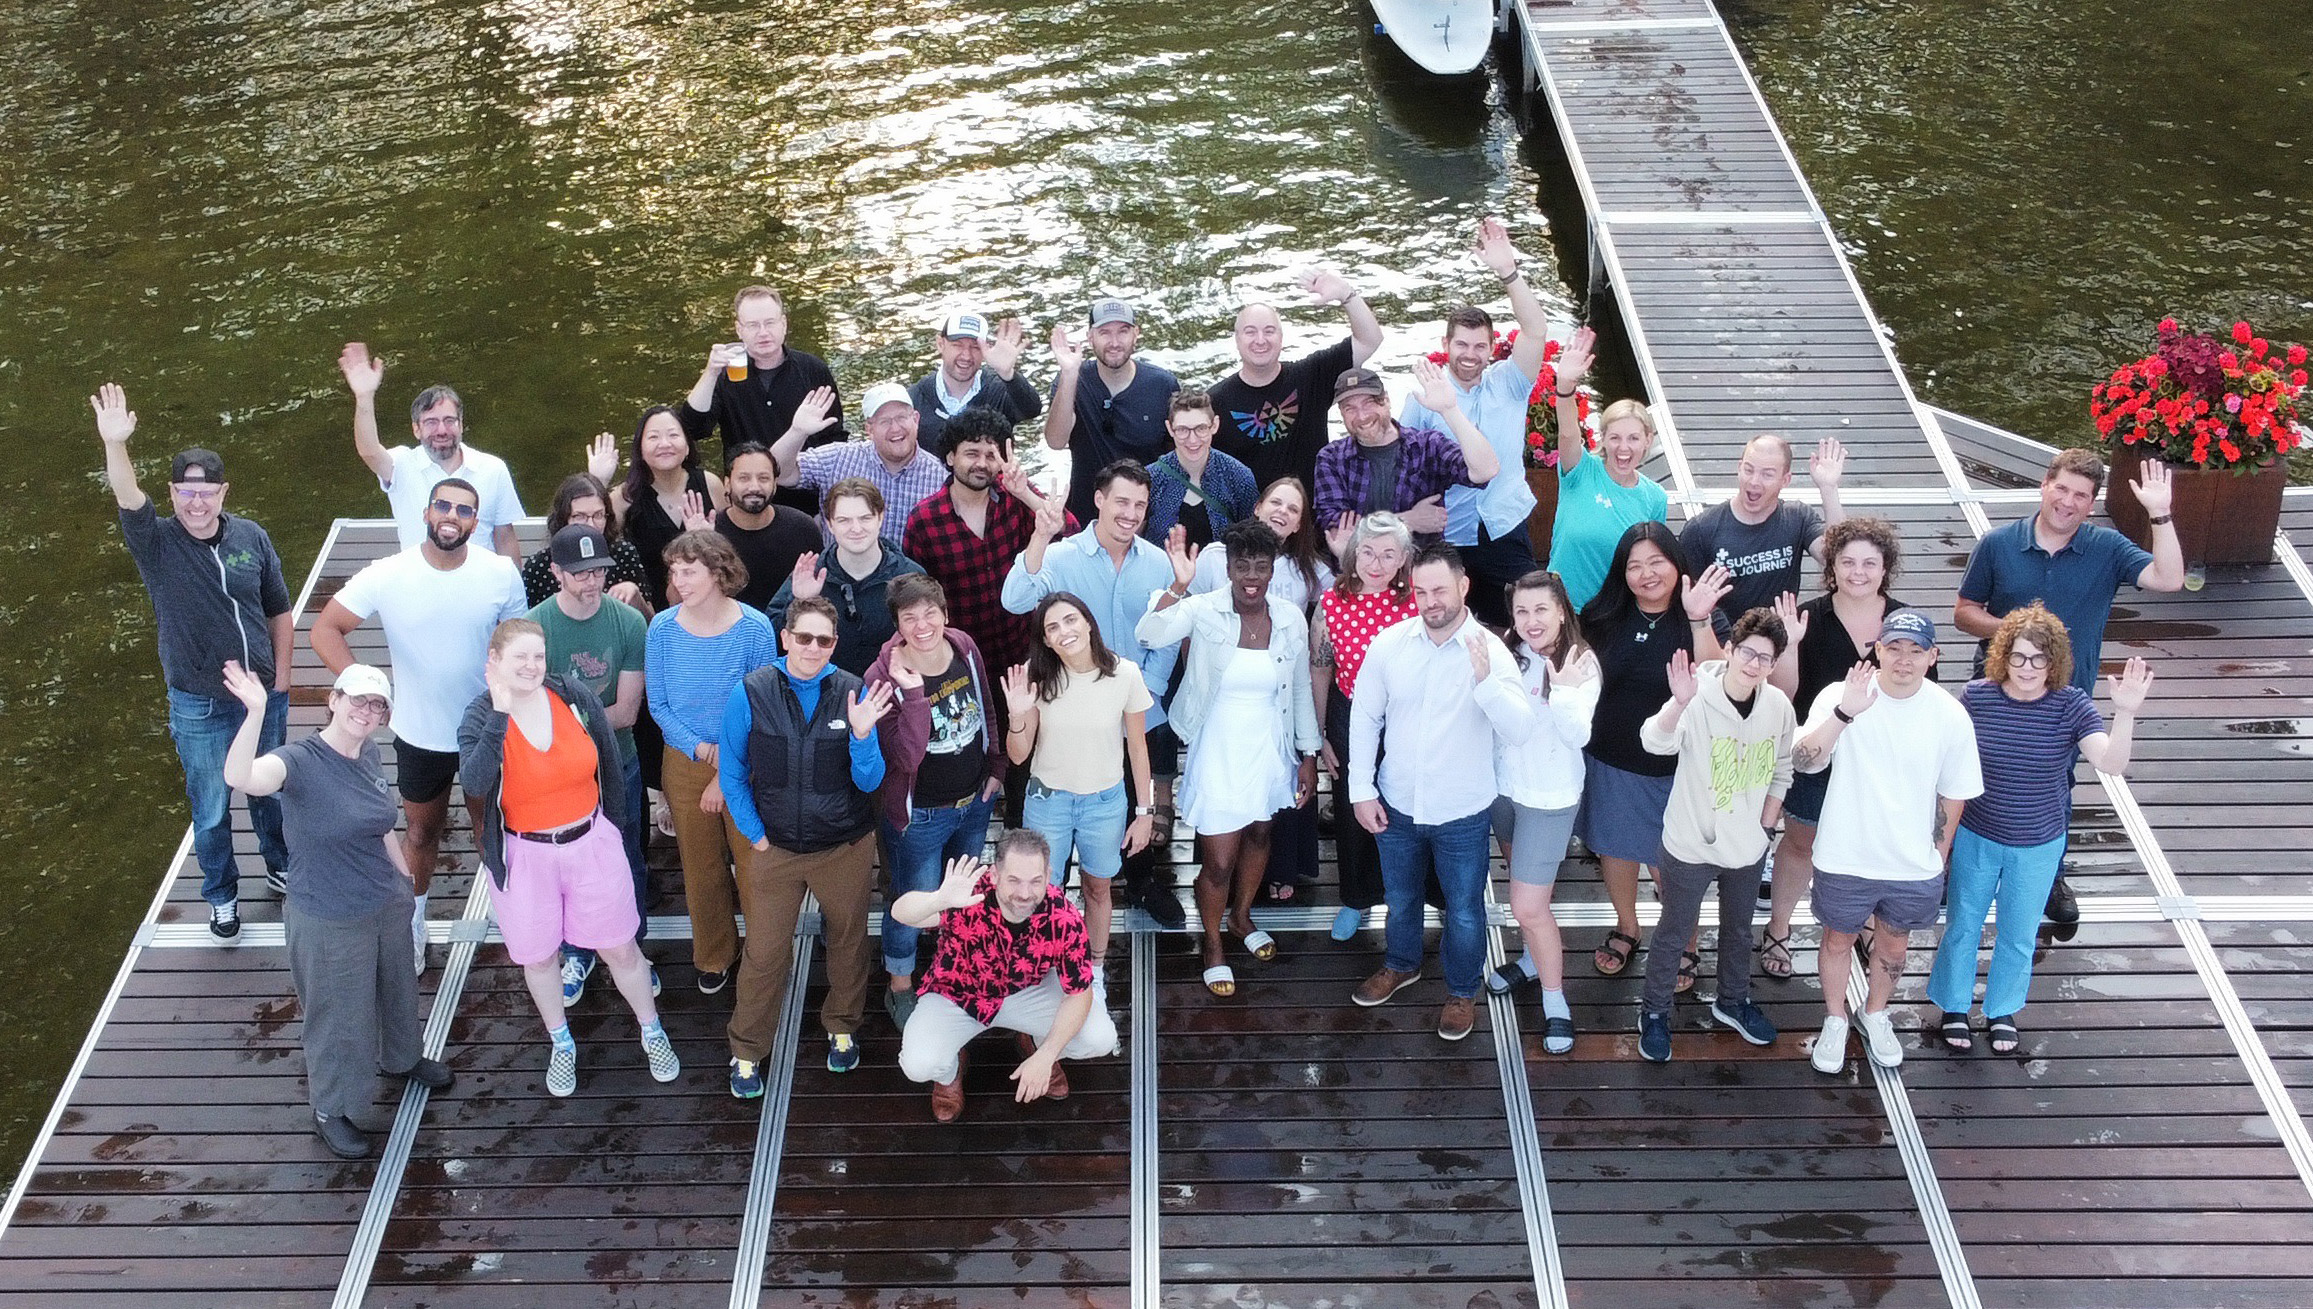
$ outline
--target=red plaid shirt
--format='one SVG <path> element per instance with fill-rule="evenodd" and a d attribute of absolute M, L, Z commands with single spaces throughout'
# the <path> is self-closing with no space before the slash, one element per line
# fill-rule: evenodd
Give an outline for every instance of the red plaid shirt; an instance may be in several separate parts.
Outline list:
<path fill-rule="evenodd" d="M 936 957 L 922 980 L 922 991 L 947 998 L 985 1027 L 1011 995 L 1039 985 L 1047 974 L 1058 971 L 1064 994 L 1080 994 L 1093 984 L 1085 920 L 1058 889 L 1052 889 L 1022 925 L 1007 924 L 993 894 L 993 877 L 984 873 L 978 885 L 982 898 L 973 905 L 948 911 L 942 916 Z"/>
<path fill-rule="evenodd" d="M 957 512 L 949 488 L 945 486 L 919 503 L 906 520 L 902 550 L 946 589 L 948 624 L 964 631 L 983 650 L 992 678 L 1000 678 L 1010 667 L 1025 660 L 1029 650 L 1029 615 L 1009 613 L 1001 603 L 1002 582 L 1016 556 L 1024 550 L 1034 532 L 1034 513 L 1016 497 L 992 491 L 985 537 L 974 533 Z M 1064 535 L 1078 531 L 1076 519 L 1069 515 Z"/>

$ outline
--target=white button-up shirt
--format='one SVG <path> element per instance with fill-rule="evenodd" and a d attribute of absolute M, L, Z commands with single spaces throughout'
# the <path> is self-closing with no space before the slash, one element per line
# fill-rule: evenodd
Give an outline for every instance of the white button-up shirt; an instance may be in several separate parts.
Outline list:
<path fill-rule="evenodd" d="M 1465 611 L 1464 620 L 1447 641 L 1435 642 L 1425 622 L 1418 616 L 1391 626 L 1374 639 L 1359 673 L 1352 702 L 1348 794 L 1353 803 L 1380 798 L 1421 826 L 1432 826 L 1461 819 L 1489 808 L 1498 795 L 1494 743 L 1522 744 L 1537 726 L 1514 659 L 1505 646 Z M 1474 678 L 1465 641 L 1483 640 L 1489 652 L 1489 673 L 1482 682 Z M 1376 756 L 1381 755 L 1377 787 Z"/>

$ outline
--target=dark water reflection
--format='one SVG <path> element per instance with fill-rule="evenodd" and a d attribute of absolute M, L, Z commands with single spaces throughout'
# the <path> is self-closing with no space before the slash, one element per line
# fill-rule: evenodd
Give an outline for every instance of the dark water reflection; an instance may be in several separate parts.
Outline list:
<path fill-rule="evenodd" d="M 1461 252 L 1478 214 L 1507 213 L 1543 284 L 1551 281 L 1536 173 L 1493 84 L 1422 79 L 1373 37 L 1363 4 L 831 0 L 813 6 L 444 0 L 91 6 L 26 0 L 0 11 L 15 75 L 0 85 L 0 419 L 8 552 L 0 561 L 0 751 L 10 778 L 0 829 L 10 910 L 0 921 L 15 1056 L 0 1079 L 0 1156 L 21 1152 L 72 1055 L 183 822 L 144 599 L 113 529 L 84 397 L 117 378 L 141 415 L 141 467 L 197 440 L 225 453 L 236 507 L 267 522 L 300 577 L 332 516 L 383 511 L 352 451 L 334 356 L 354 336 L 388 355 L 387 411 L 428 380 L 450 380 L 469 395 L 473 440 L 509 457 L 534 508 L 591 435 L 687 388 L 739 282 L 761 278 L 789 290 L 796 342 L 831 356 L 847 388 L 925 369 L 931 318 L 958 297 L 1047 326 L 1097 288 L 1140 298 L 1156 356 L 1199 378 L 1221 371 L 1233 305 L 1289 291 L 1288 268 L 1315 257 L 1344 264 L 1394 329 L 1388 359 L 1426 349 L 1438 309 L 1491 283 Z M 2283 125 L 2313 70 L 2307 31 L 2148 4 L 1966 6 L 1938 3 L 1731 5 L 1744 42 L 1911 369 L 1930 399 L 2048 437 L 2078 428 L 2086 383 L 2165 311 L 2252 312 L 2277 336 L 2313 337 L 2305 133 Z M 1303 344 L 1337 334 L 1337 316 L 1289 314 Z"/>

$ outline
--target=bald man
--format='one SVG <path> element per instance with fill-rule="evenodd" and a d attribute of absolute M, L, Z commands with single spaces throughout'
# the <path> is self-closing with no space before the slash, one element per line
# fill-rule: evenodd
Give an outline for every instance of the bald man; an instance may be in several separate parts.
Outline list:
<path fill-rule="evenodd" d="M 1301 271 L 1297 281 L 1318 305 L 1340 305 L 1351 329 L 1349 338 L 1297 360 L 1283 361 L 1284 328 L 1275 307 L 1265 303 L 1249 303 L 1238 313 L 1233 334 L 1240 368 L 1208 389 L 1220 423 L 1214 447 L 1244 464 L 1253 472 L 1257 489 L 1290 474 L 1312 488 L 1317 455 L 1329 441 L 1328 420 L 1336 381 L 1343 372 L 1366 363 L 1382 343 L 1382 328 L 1357 288 L 1335 269 L 1312 268 Z"/>

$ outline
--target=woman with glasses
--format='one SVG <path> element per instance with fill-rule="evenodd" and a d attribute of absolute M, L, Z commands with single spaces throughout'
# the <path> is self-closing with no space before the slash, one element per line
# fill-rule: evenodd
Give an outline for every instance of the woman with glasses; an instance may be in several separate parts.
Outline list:
<path fill-rule="evenodd" d="M 576 473 L 565 478 L 557 489 L 546 522 L 546 537 L 549 541 L 566 526 L 574 523 L 600 530 L 610 542 L 612 562 L 606 583 L 606 597 L 638 609 L 646 619 L 655 611 L 650 575 L 636 546 L 619 531 L 609 511 L 611 495 L 592 473 Z M 528 603 L 534 607 L 556 594 L 559 588 L 551 572 L 550 549 L 542 547 L 523 562 L 522 577 Z"/>
<path fill-rule="evenodd" d="M 1974 1046 L 1968 1020 L 1986 916 L 1996 901 L 1998 913 L 1984 1003 L 1991 1053 L 2012 1056 L 2021 1044 L 2015 1017 L 2027 1001 L 2037 928 L 2066 847 L 2076 757 L 2084 757 L 2101 772 L 2120 776 L 2130 763 L 2136 719 L 2154 678 L 2143 658 L 2133 656 L 2110 682 L 2114 714 L 2108 729 L 2088 694 L 2071 684 L 2073 652 L 2063 623 L 2037 602 L 2007 615 L 1989 642 L 1984 678 L 1969 682 L 1959 696 L 1974 725 L 1984 783 L 1983 793 L 1967 802 L 1950 851 L 1947 925 L 1926 992 L 1940 1010 L 1938 1037 L 1953 1052 L 1966 1053 Z"/>
<path fill-rule="evenodd" d="M 795 599 L 823 595 L 836 609 L 838 642 L 833 662 L 846 673 L 862 677 L 898 629 L 887 589 L 896 578 L 925 572 L 921 565 L 905 556 L 896 542 L 881 535 L 887 503 L 876 485 L 862 478 L 844 478 L 827 487 L 822 498 L 826 528 L 834 549 L 831 556 L 815 552 L 800 555 L 789 578 L 765 608 L 773 627 L 782 627 L 789 603 Z"/>
<path fill-rule="evenodd" d="M 1211 399 L 1201 388 L 1182 388 L 1170 398 L 1166 426 L 1174 448 L 1147 466 L 1152 481 L 1149 509 L 1139 532 L 1147 539 L 1163 545 L 1175 524 L 1185 528 L 1189 544 L 1198 550 L 1213 543 L 1228 524 L 1244 519 L 1254 511 L 1256 483 L 1250 470 L 1238 460 L 1212 448 L 1218 425 Z"/>
<path fill-rule="evenodd" d="M 222 669 L 226 687 L 248 710 L 224 760 L 223 781 L 251 797 L 278 796 L 294 880 L 282 910 L 291 979 L 302 1009 L 302 1040 L 315 1133 L 332 1153 L 346 1159 L 364 1158 L 371 1148 L 367 1133 L 353 1115 L 372 1104 L 377 1070 L 404 1070 L 398 1074 L 437 1092 L 452 1085 L 450 1069 L 423 1056 L 411 922 L 415 892 L 402 843 L 396 836 L 397 807 L 372 736 L 387 724 L 391 708 L 390 680 L 378 668 L 354 663 L 339 674 L 328 697 L 329 720 L 319 731 L 259 757 L 257 750 L 267 692 L 266 685 L 234 662 Z"/>
<path fill-rule="evenodd" d="M 1381 631 L 1418 614 L 1411 593 L 1410 564 L 1415 549 L 1411 532 L 1396 514 L 1384 512 L 1366 515 L 1349 530 L 1342 546 L 1343 572 L 1321 596 L 1311 638 L 1313 708 L 1322 726 L 1321 760 L 1339 795 L 1349 748 L 1351 697 L 1368 648 Z M 1365 913 L 1384 900 L 1378 849 L 1372 834 L 1344 814 L 1336 823 L 1336 849 L 1343 906 L 1330 930 L 1334 940 L 1346 941 L 1361 928 Z"/>
<path fill-rule="evenodd" d="M 654 610 L 668 607 L 666 546 L 692 526 L 704 526 L 710 510 L 721 510 L 727 502 L 722 478 L 704 468 L 696 449 L 672 407 L 656 406 L 646 409 L 637 423 L 627 478 L 609 497 L 613 520 L 641 556 L 649 581 L 644 595 Z"/>

